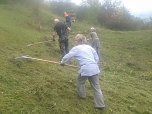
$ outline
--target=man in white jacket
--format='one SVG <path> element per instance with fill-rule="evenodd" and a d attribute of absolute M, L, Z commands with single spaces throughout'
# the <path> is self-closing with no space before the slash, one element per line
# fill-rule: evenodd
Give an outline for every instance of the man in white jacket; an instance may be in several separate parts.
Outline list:
<path fill-rule="evenodd" d="M 94 102 L 95 104 L 95 108 L 102 109 L 105 107 L 103 96 L 101 89 L 100 90 L 99 75 L 100 71 L 98 66 L 99 58 L 96 51 L 90 46 L 88 45 L 86 45 L 86 37 L 81 34 L 77 34 L 79 35 L 76 35 L 75 40 L 77 46 L 73 47 L 69 52 L 69 53 L 64 56 L 61 61 L 61 65 L 63 65 L 73 57 L 77 60 L 78 63 L 80 68 L 78 77 L 77 78 L 77 90 L 78 94 L 81 98 L 85 98 L 86 96 L 85 89 L 84 85 L 86 80 L 88 79 L 90 83 L 91 87 L 93 91 Z"/>

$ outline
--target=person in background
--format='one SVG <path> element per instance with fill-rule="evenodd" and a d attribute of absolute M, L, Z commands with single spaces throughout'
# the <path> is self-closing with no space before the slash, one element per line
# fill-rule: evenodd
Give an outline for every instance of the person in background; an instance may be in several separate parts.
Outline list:
<path fill-rule="evenodd" d="M 86 38 L 85 36 L 81 34 L 77 34 L 75 38 L 75 40 L 76 46 L 71 49 L 68 54 L 67 54 L 63 57 L 61 61 L 61 65 L 63 65 L 67 62 L 73 57 L 77 60 L 78 63 L 80 68 L 78 73 L 79 73 L 78 77 L 77 78 L 77 90 L 79 97 L 84 98 L 86 98 L 85 87 L 84 85 L 87 78 L 90 83 L 91 87 L 93 91 L 93 95 L 94 99 L 95 108 L 102 109 L 105 107 L 103 95 L 100 86 L 99 79 L 99 75 L 100 71 L 98 66 L 99 58 L 96 51 L 89 45 L 85 44 L 87 43 Z"/>
<path fill-rule="evenodd" d="M 59 43 L 60 50 L 61 54 L 61 58 L 66 54 L 67 54 L 69 50 L 68 49 L 68 36 L 67 31 L 69 30 L 70 32 L 70 28 L 66 26 L 67 25 L 62 22 L 58 20 L 60 19 L 54 19 L 55 26 L 54 27 L 54 32 L 52 33 L 53 37 L 54 40 L 56 35 L 56 32 L 59 37 L 58 41 Z"/>
<path fill-rule="evenodd" d="M 95 49 L 100 59 L 100 41 L 98 36 L 96 32 L 94 31 L 96 31 L 94 27 L 90 27 L 92 28 L 89 30 L 91 30 L 90 35 L 90 41 L 89 42 L 91 46 Z"/>
<path fill-rule="evenodd" d="M 64 15 L 66 24 L 70 29 L 71 27 L 71 18 L 67 12 L 64 12 Z"/>

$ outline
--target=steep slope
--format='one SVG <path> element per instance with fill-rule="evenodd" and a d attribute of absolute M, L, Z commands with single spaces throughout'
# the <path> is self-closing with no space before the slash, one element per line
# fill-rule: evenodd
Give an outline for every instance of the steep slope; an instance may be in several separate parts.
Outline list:
<path fill-rule="evenodd" d="M 50 32 L 52 26 L 53 18 L 58 17 L 47 10 L 47 8 L 42 7 L 39 16 L 35 15 L 35 11 L 32 7 L 19 4 L 14 5 L 0 5 L 0 59 L 0 86 L 0 113 L 4 114 L 9 113 L 22 114 L 20 113 L 43 114 L 98 114 L 102 112 L 93 108 L 93 101 L 92 92 L 88 83 L 86 83 L 87 94 L 87 98 L 84 100 L 78 98 L 75 89 L 76 85 L 75 79 L 77 75 L 77 69 L 66 67 L 62 67 L 59 65 L 35 61 L 25 60 L 15 60 L 15 57 L 23 55 L 29 55 L 31 56 L 50 60 L 59 61 L 59 53 L 58 42 L 51 42 L 33 46 L 27 47 L 28 44 L 34 43 L 51 39 Z M 101 49 L 102 57 L 102 73 L 101 82 L 102 88 L 105 98 L 106 105 L 107 107 L 103 113 L 104 114 L 148 114 L 152 113 L 151 105 L 152 106 L 151 98 L 152 100 L 152 69 L 152 40 L 151 35 L 152 31 L 132 31 L 126 32 L 106 30 L 102 28 L 96 27 L 102 45 Z M 77 33 L 83 33 L 87 34 L 91 25 L 79 21 L 73 25 L 74 33 L 70 33 L 70 47 L 72 46 L 73 38 Z M 43 27 L 39 31 L 39 24 Z M 38 17 L 40 21 L 37 21 Z"/>

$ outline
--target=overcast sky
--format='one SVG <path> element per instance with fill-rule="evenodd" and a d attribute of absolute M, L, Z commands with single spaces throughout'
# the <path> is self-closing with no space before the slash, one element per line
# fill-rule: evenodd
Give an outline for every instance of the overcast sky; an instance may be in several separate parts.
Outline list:
<path fill-rule="evenodd" d="M 137 14 L 147 12 L 152 12 L 152 0 L 121 0 L 124 5 L 130 12 L 135 13 L 139 13 Z M 81 0 L 70 0 L 77 4 L 80 4 L 81 2 Z"/>

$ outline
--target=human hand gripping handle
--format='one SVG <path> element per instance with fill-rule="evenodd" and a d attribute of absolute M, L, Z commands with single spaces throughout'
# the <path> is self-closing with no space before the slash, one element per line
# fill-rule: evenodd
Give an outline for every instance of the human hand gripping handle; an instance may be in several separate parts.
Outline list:
<path fill-rule="evenodd" d="M 60 63 L 61 66 L 65 66 L 65 64 L 61 62 Z"/>

